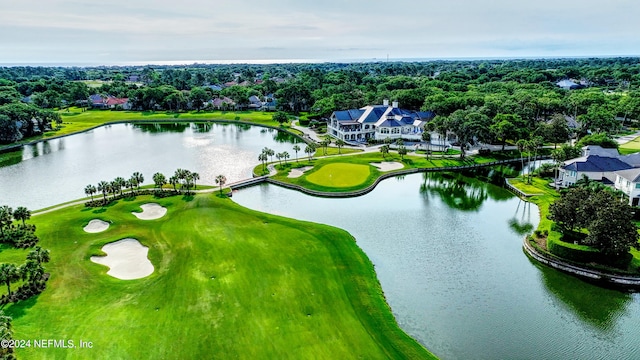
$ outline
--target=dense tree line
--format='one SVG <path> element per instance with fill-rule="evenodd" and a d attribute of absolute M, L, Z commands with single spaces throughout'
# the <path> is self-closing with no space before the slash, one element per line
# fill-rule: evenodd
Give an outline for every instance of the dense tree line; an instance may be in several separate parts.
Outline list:
<path fill-rule="evenodd" d="M 250 65 L 246 64 L 226 65 L 150 66 L 66 68 L 10 67 L 0 68 L 0 142 L 10 142 L 48 129 L 59 117 L 52 109 L 82 103 L 92 93 L 128 98 L 134 110 L 201 111 L 214 97 L 229 97 L 238 108 L 247 108 L 251 96 L 263 98 L 273 95 L 278 101 L 279 110 L 295 113 L 308 110 L 312 118 L 328 117 L 335 110 L 361 107 L 368 104 L 381 103 L 383 99 L 397 100 L 402 108 L 434 111 L 440 118 L 431 126 L 455 133 L 464 140 L 476 140 L 500 143 L 514 142 L 533 133 L 544 137 L 545 141 L 563 142 L 565 129 L 546 135 L 547 127 L 555 117 L 557 126 L 563 116 L 570 117 L 580 125 L 578 136 L 590 131 L 611 133 L 633 120 L 640 119 L 640 63 L 637 58 L 588 59 L 567 59 L 401 62 Z M 563 90 L 555 84 L 562 79 L 574 79 L 585 84 L 585 90 Z M 93 90 L 77 80 L 99 80 L 108 81 Z"/>

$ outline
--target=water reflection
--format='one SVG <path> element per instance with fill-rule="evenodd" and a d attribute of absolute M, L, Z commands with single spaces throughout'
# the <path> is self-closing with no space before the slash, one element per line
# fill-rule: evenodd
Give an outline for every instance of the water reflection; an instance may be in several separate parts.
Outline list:
<path fill-rule="evenodd" d="M 531 219 L 531 210 L 532 206 L 535 207 L 532 203 L 520 199 L 518 203 L 513 219 L 512 217 L 508 222 L 509 226 L 516 234 L 523 235 L 531 233 L 533 230 L 534 225 L 530 223 L 529 219 Z"/>
<path fill-rule="evenodd" d="M 627 315 L 627 309 L 632 299 L 631 294 L 615 290 L 599 288 L 574 277 L 538 264 L 530 261 L 539 268 L 543 284 L 548 292 L 574 315 L 583 323 L 590 326 L 594 330 L 604 334 L 615 334 L 619 319 Z"/>
<path fill-rule="evenodd" d="M 135 123 L 137 124 L 132 124 L 133 128 L 141 131 L 141 132 L 154 134 L 161 133 L 183 133 L 187 129 L 191 127 L 191 123 L 153 123 L 139 124 Z"/>
<path fill-rule="evenodd" d="M 428 202 L 431 196 L 436 196 L 451 208 L 467 211 L 477 211 L 488 197 L 488 193 L 486 188 L 486 184 L 466 178 L 462 175 L 458 173 L 447 173 L 427 172 L 423 174 L 423 182 L 420 187 L 420 192 Z"/>

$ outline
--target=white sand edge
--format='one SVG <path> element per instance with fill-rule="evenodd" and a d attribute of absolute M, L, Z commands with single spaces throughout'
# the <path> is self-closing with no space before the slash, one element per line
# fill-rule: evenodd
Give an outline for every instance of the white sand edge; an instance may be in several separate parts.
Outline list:
<path fill-rule="evenodd" d="M 297 178 L 301 177 L 304 173 L 305 172 L 313 168 L 313 166 L 304 166 L 306 167 L 299 168 L 295 168 L 290 170 L 289 174 L 286 176 L 289 178 Z"/>
<path fill-rule="evenodd" d="M 144 204 L 140 206 L 143 211 L 141 212 L 132 212 L 138 219 L 145 220 L 152 220 L 162 218 L 167 212 L 167 208 L 163 207 L 156 203 L 147 203 L 149 204 Z"/>
<path fill-rule="evenodd" d="M 92 219 L 88 224 L 88 225 L 83 228 L 84 231 L 88 233 L 96 233 L 104 231 L 108 229 L 110 225 L 109 223 L 99 219 Z"/>
<path fill-rule="evenodd" d="M 93 256 L 89 259 L 95 263 L 105 265 L 111 269 L 106 273 L 113 277 L 123 280 L 131 280 L 143 278 L 153 273 L 154 267 L 147 257 L 149 248 L 144 246 L 135 239 L 128 238 L 104 245 L 102 249 L 108 256 Z"/>
<path fill-rule="evenodd" d="M 404 164 L 397 162 L 387 162 L 375 163 L 376 162 L 370 164 L 376 167 L 380 170 L 383 171 L 387 171 L 398 170 L 404 168 Z"/>

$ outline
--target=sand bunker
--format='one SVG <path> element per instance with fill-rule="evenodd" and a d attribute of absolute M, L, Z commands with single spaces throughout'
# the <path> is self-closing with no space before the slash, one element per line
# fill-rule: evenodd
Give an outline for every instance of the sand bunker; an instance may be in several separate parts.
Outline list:
<path fill-rule="evenodd" d="M 306 166 L 306 167 L 291 169 L 288 175 L 286 176 L 289 178 L 298 178 L 302 176 L 304 172 L 305 172 L 313 168 L 313 166 Z"/>
<path fill-rule="evenodd" d="M 113 277 L 123 280 L 130 280 L 143 278 L 153 273 L 154 267 L 147 257 L 149 248 L 142 245 L 135 239 L 128 238 L 104 245 L 102 249 L 108 256 L 93 256 L 89 259 L 93 262 L 104 265 L 111 269 L 106 273 Z"/>
<path fill-rule="evenodd" d="M 372 165 L 376 167 L 380 170 L 384 172 L 385 171 L 389 171 L 402 169 L 405 166 L 401 163 L 397 162 L 383 162 L 379 163 L 369 163 Z"/>
<path fill-rule="evenodd" d="M 162 217 L 167 213 L 167 209 L 163 207 L 156 203 L 150 203 L 148 204 L 144 204 L 140 206 L 142 208 L 143 212 L 132 212 L 138 219 L 145 220 L 151 220 L 158 219 Z"/>
<path fill-rule="evenodd" d="M 109 223 L 99 219 L 92 219 L 88 224 L 88 225 L 83 228 L 85 232 L 92 233 L 96 233 L 104 231 L 108 229 L 110 225 Z"/>

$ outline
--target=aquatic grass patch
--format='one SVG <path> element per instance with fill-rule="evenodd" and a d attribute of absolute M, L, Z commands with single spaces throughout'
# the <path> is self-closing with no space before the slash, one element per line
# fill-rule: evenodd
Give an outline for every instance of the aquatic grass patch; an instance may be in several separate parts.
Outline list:
<path fill-rule="evenodd" d="M 386 302 L 371 263 L 348 233 L 333 227 L 288 219 L 246 209 L 225 198 L 210 194 L 197 194 L 189 203 L 175 198 L 154 199 L 150 194 L 129 202 L 120 201 L 104 209 L 103 216 L 118 224 L 105 233 L 86 234 L 81 227 L 96 216 L 78 205 L 33 217 L 43 246 L 51 250 L 51 260 L 47 268 L 52 274 L 47 290 L 34 301 L 23 302 L 6 307 L 5 311 L 13 317 L 16 338 L 66 338 L 93 342 L 93 349 L 17 349 L 18 358 L 60 358 L 70 356 L 110 358 L 258 358 L 358 358 L 377 359 L 434 358 L 422 346 L 410 338 L 398 327 Z M 91 262 L 89 257 L 104 255 L 101 246 L 125 238 L 136 238 L 149 249 L 148 256 L 156 271 L 143 279 L 123 281 L 107 276 L 105 267 Z M 130 215 L 131 211 L 148 202 L 155 202 L 170 210 L 162 221 L 143 222 Z"/>

